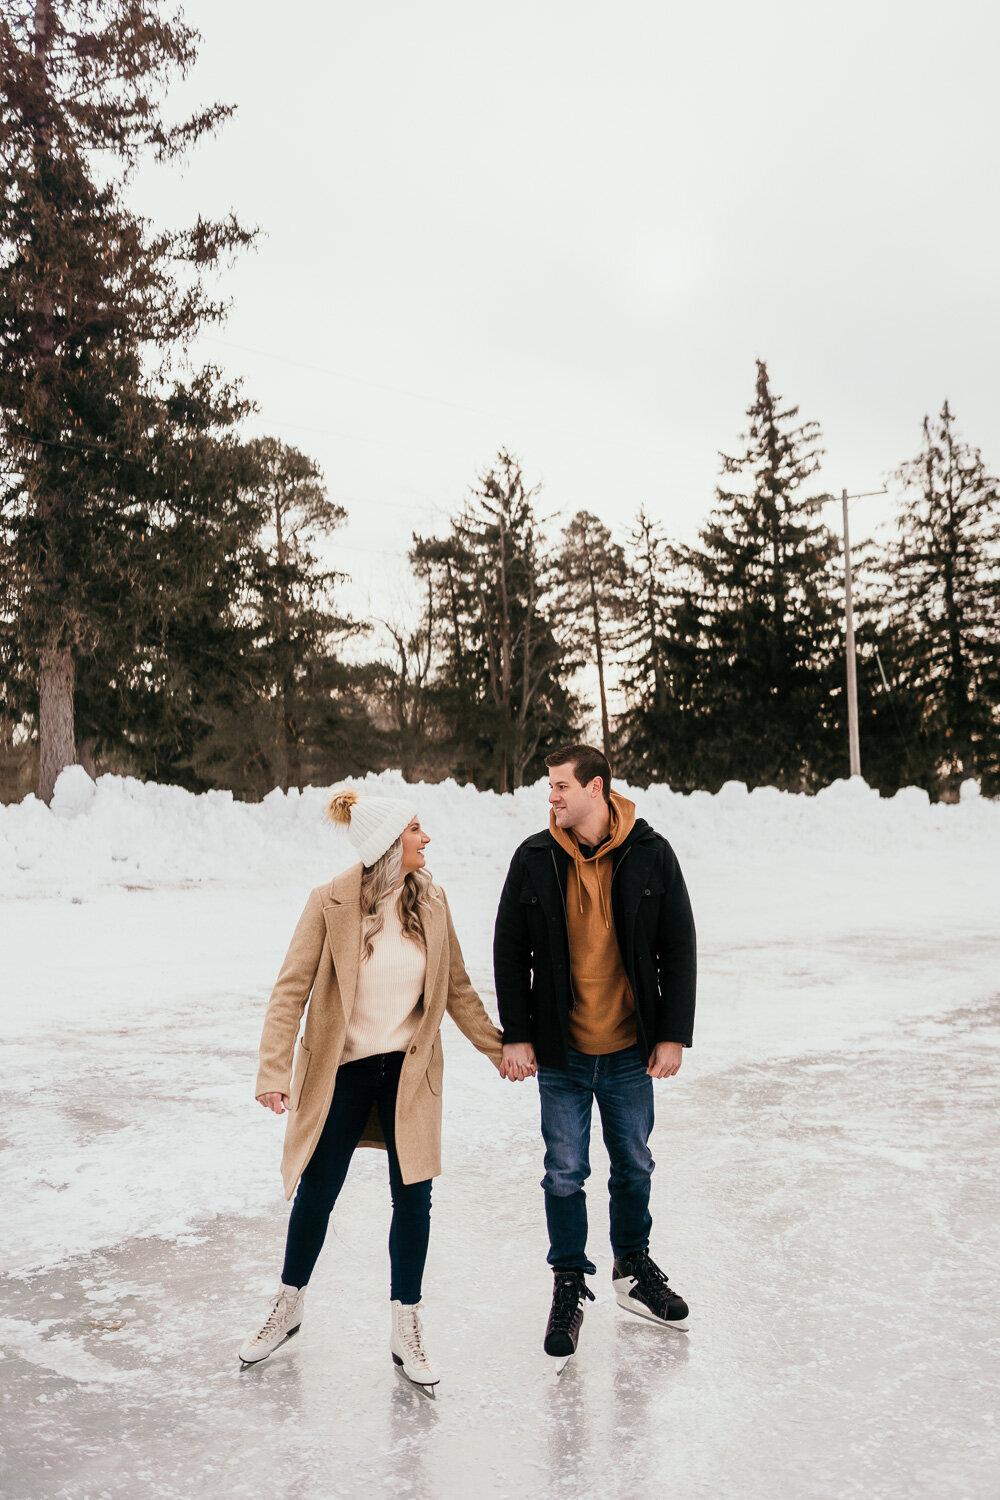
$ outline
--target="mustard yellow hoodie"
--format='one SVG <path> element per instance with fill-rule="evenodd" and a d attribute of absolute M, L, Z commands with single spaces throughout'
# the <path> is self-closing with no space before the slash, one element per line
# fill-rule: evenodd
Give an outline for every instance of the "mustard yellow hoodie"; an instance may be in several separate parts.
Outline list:
<path fill-rule="evenodd" d="M 605 841 L 586 858 L 572 833 L 559 828 L 550 812 L 550 832 L 570 857 L 567 881 L 566 906 L 575 1008 L 569 1017 L 569 1040 L 572 1047 L 588 1055 L 610 1054 L 633 1045 L 637 1038 L 634 1000 L 626 976 L 614 928 L 611 909 L 612 853 L 625 839 L 635 823 L 635 805 L 613 790 L 610 795 L 610 831 Z"/>

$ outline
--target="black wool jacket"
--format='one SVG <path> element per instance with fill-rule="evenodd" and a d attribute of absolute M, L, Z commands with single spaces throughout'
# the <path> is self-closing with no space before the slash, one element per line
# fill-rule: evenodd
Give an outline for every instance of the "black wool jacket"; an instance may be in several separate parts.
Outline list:
<path fill-rule="evenodd" d="M 565 900 L 569 857 L 547 829 L 523 842 L 513 856 L 498 908 L 494 940 L 494 968 L 497 997 L 505 1044 L 531 1042 L 540 1065 L 563 1069 L 567 1066 L 569 1015 L 574 1006 Z M 628 980 L 635 999 L 638 1043 L 644 1054 L 651 1054 L 656 1043 L 668 1040 L 691 1046 L 696 988 L 696 936 L 689 898 L 676 856 L 668 842 L 640 818 L 627 837 L 613 852 L 612 919 Z"/>

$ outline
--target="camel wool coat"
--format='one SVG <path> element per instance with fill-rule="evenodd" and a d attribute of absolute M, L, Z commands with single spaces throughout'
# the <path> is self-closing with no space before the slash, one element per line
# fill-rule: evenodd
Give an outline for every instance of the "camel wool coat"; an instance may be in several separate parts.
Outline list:
<path fill-rule="evenodd" d="M 254 1097 L 277 1091 L 290 1097 L 281 1170 L 287 1199 L 291 1197 L 317 1143 L 329 1110 L 355 995 L 361 948 L 360 892 L 363 866 L 359 863 L 310 893 L 266 1008 Z M 502 1055 L 502 1035 L 491 1022 L 467 974 L 444 891 L 432 884 L 427 890 L 424 917 L 427 959 L 422 1015 L 402 1065 L 396 1104 L 396 1149 L 404 1183 L 428 1179 L 441 1173 L 441 1142 L 443 1055 L 439 1028 L 445 1009 L 470 1041 L 499 1068 Z M 386 1149 L 376 1109 L 373 1108 L 359 1144 Z M 297 1041 L 302 1013 L 306 1012 L 304 1035 Z"/>

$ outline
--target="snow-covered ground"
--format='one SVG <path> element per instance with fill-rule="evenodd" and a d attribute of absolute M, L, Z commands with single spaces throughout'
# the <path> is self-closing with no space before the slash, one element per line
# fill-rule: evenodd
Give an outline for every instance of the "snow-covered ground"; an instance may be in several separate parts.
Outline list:
<path fill-rule="evenodd" d="M 1000 807 L 967 790 L 959 806 L 933 806 L 916 790 L 883 801 L 858 782 L 837 784 L 813 799 L 728 786 L 717 796 L 635 792 L 639 811 L 672 840 L 688 880 L 700 932 L 701 975 L 696 1043 L 677 1079 L 658 1084 L 654 1250 L 695 1310 L 690 1335 L 662 1334 L 616 1311 L 610 1300 L 600 1151 L 591 1188 L 599 1302 L 589 1310 L 579 1357 L 555 1385 L 540 1349 L 547 1297 L 535 1086 L 507 1086 L 448 1028 L 444 1175 L 436 1184 L 427 1316 L 445 1378 L 434 1405 L 397 1385 L 383 1345 L 386 1198 L 381 1157 L 359 1156 L 321 1260 L 302 1337 L 246 1380 L 233 1351 L 277 1275 L 285 1214 L 277 1172 L 281 1126 L 251 1101 L 256 1047 L 266 996 L 306 893 L 352 860 L 349 844 L 322 821 L 323 792 L 271 796 L 259 807 L 106 777 L 94 788 L 77 767 L 62 776 L 51 811 L 33 800 L 0 810 L 0 926 L 5 1087 L 0 1175 L 6 1208 L 0 1317 L 5 1433 L 0 1494 L 12 1497 L 251 1495 L 266 1463 L 270 1493 L 312 1498 L 359 1494 L 599 1496 L 987 1496 L 1000 1466 L 989 1391 L 996 1253 L 994 1064 L 1000 979 Z M 448 784 L 410 789 L 432 841 L 428 863 L 448 893 L 471 972 L 491 1008 L 490 940 L 496 901 L 512 848 L 547 819 L 544 785 L 503 798 Z"/>

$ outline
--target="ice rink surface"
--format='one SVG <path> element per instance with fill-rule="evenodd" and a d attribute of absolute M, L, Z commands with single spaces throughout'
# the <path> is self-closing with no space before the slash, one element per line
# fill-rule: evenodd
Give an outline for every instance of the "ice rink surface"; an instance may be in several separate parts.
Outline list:
<path fill-rule="evenodd" d="M 851 1061 L 819 1056 L 752 1065 L 707 1078 L 660 1101 L 654 1200 L 656 1254 L 692 1305 L 691 1332 L 661 1330 L 619 1310 L 610 1291 L 601 1152 L 590 1194 L 599 1273 L 577 1356 L 558 1377 L 540 1347 L 549 1290 L 536 1166 L 489 1153 L 454 1161 L 436 1186 L 425 1323 L 443 1377 L 434 1400 L 408 1386 L 391 1365 L 387 1343 L 387 1198 L 381 1158 L 359 1155 L 310 1292 L 302 1332 L 258 1368 L 240 1369 L 237 1343 L 270 1298 L 285 1212 L 217 1218 L 182 1239 L 140 1238 L 3 1286 L 4 1495 L 24 1500 L 96 1497 L 335 1496 L 599 1496 L 882 1497 L 977 1500 L 995 1494 L 998 1469 L 996 1087 L 1000 1011 L 995 1003 L 952 1014 L 944 1025 L 905 1025 Z"/>
<path fill-rule="evenodd" d="M 819 800 L 666 803 L 653 819 L 671 836 L 688 876 L 703 944 L 697 1041 L 677 1079 L 657 1084 L 653 1253 L 692 1306 L 690 1333 L 659 1329 L 618 1309 L 610 1289 L 604 1154 L 595 1137 L 590 1249 L 599 1266 L 577 1356 L 559 1377 L 540 1349 L 549 1300 L 535 1085 L 505 1085 L 447 1023 L 444 1174 L 435 1183 L 424 1326 L 442 1381 L 433 1400 L 404 1383 L 388 1357 L 387 1174 L 379 1152 L 358 1153 L 309 1293 L 302 1333 L 260 1367 L 242 1371 L 235 1350 L 265 1313 L 278 1275 L 286 1214 L 277 1179 L 281 1126 L 250 1099 L 262 1006 L 317 860 L 307 838 L 298 874 L 289 839 L 275 836 L 273 879 L 238 878 L 240 810 L 210 834 L 192 815 L 150 876 L 154 835 L 111 818 L 112 845 L 71 808 L 65 838 L 41 810 L 23 809 L 0 899 L 6 989 L 0 1007 L 6 1066 L 0 1181 L 6 1212 L 0 1303 L 0 1492 L 6 1500 L 164 1500 L 237 1496 L 589 1497 L 987 1500 L 1000 1473 L 996 1062 L 1000 1045 L 1000 854 L 995 807 L 896 810 L 855 802 L 841 829 Z M 435 875 L 446 885 L 471 970 L 488 1006 L 491 914 L 512 844 L 544 819 L 537 807 L 426 788 Z"/>

